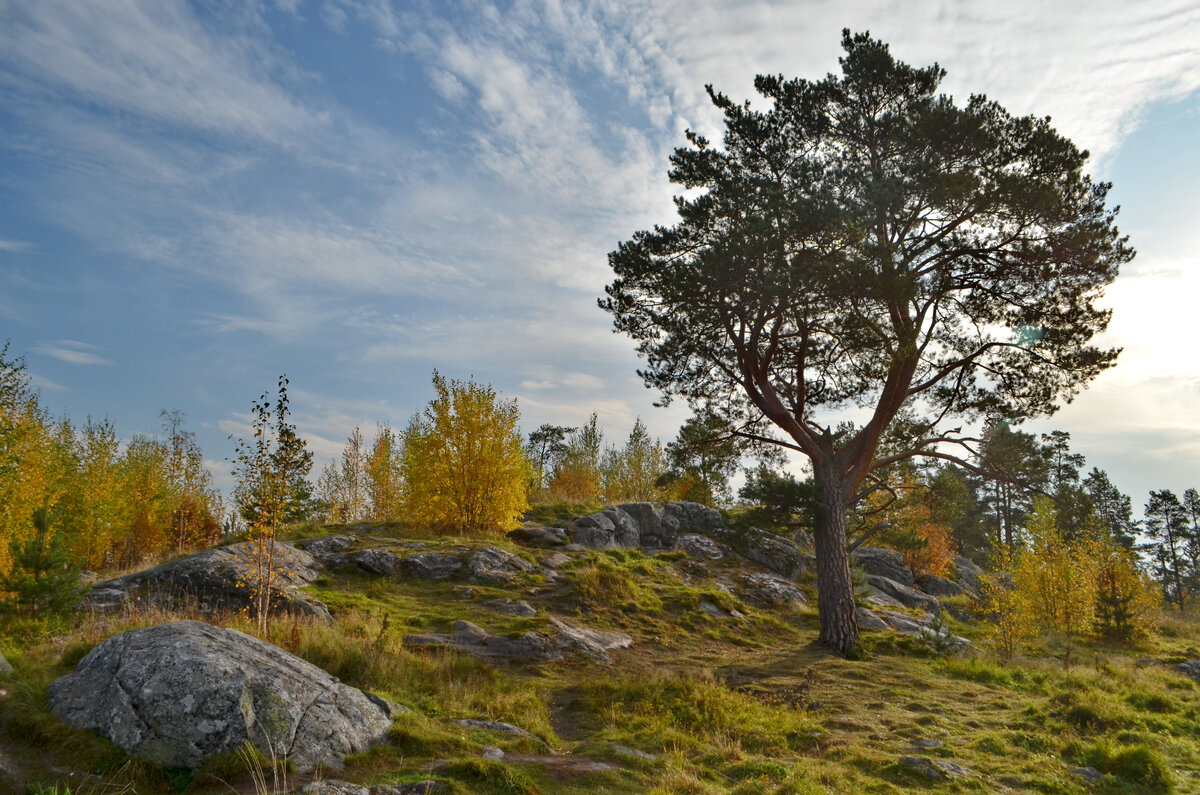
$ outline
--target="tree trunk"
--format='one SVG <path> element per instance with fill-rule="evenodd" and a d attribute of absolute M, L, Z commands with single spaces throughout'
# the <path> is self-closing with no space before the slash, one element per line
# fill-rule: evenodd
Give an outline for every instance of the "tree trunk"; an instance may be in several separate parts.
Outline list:
<path fill-rule="evenodd" d="M 846 546 L 846 509 L 848 484 L 835 473 L 816 473 L 814 478 L 818 486 L 818 505 L 815 538 L 815 549 L 820 630 L 819 640 L 844 658 L 857 650 L 859 632 L 853 586 L 849 569 L 849 558 Z"/>

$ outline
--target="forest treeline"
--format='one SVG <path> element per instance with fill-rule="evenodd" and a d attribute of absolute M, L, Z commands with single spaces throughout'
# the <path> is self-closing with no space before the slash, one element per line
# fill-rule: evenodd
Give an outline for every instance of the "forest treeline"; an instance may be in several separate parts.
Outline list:
<path fill-rule="evenodd" d="M 545 425 L 522 434 L 517 402 L 501 398 L 490 386 L 433 375 L 434 399 L 401 430 L 380 424 L 370 436 L 354 427 L 341 455 L 312 480 L 312 455 L 288 419 L 286 379 L 280 378 L 277 397 L 265 393 L 257 404 L 256 438 L 240 441 L 235 459 L 236 487 L 225 505 L 181 412 L 161 412 L 162 432 L 121 441 L 112 422 L 90 418 L 80 425 L 48 415 L 21 359 L 10 357 L 0 352 L 0 576 L 8 572 L 20 544 L 33 534 L 33 512 L 44 508 L 76 565 L 93 569 L 120 568 L 207 546 L 243 528 L 311 521 L 330 523 L 399 520 L 456 532 L 498 532 L 516 527 L 531 504 L 560 502 L 590 504 L 687 499 L 731 510 L 734 519 L 785 532 L 804 532 L 812 523 L 813 485 L 789 474 L 779 453 L 754 445 L 714 414 L 695 415 L 664 446 L 638 418 L 628 436 L 611 443 L 594 412 L 576 427 Z M 1110 561 L 1109 569 L 1087 579 L 1112 581 L 1144 571 L 1156 580 L 1166 601 L 1182 608 L 1200 589 L 1200 494 L 1189 488 L 1181 499 L 1167 489 L 1151 493 L 1141 519 L 1134 517 L 1133 502 L 1097 467 L 1084 474 L 1085 458 L 1071 450 L 1069 433 L 1058 431 L 1038 436 L 997 424 L 984 432 L 970 469 L 948 463 L 922 467 L 907 462 L 882 474 L 869 488 L 850 519 L 851 543 L 896 548 L 917 573 L 943 576 L 957 553 L 990 567 L 1017 569 L 1023 561 L 1049 560 L 1059 553 L 1084 561 Z M 736 496 L 730 484 L 747 461 L 753 461 Z M 262 513 L 272 499 L 272 516 Z"/>

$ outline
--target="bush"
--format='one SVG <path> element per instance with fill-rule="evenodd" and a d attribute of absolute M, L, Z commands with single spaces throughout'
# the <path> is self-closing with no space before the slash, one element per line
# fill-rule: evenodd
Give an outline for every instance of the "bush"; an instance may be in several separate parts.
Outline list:
<path fill-rule="evenodd" d="M 522 513 L 528 508 L 526 490 L 530 474 L 517 425 L 519 414 L 516 401 L 501 401 L 491 386 L 446 379 L 434 371 L 433 384 L 438 396 L 413 420 L 407 432 L 403 468 L 403 499 L 413 521 L 445 531 L 473 533 L 505 532 L 520 526 Z"/>

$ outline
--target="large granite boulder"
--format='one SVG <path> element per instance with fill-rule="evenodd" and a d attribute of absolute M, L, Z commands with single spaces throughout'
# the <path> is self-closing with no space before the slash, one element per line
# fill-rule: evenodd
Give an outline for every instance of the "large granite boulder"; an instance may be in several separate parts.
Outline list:
<path fill-rule="evenodd" d="M 636 548 L 640 546 L 640 528 L 631 516 L 619 508 L 614 506 L 577 519 L 571 523 L 569 529 L 574 542 L 586 547 L 597 549 L 620 548 Z"/>
<path fill-rule="evenodd" d="M 678 501 L 669 503 L 664 507 L 663 523 L 667 533 L 675 534 L 682 533 L 697 533 L 715 536 L 719 535 L 727 528 L 720 512 L 710 507 L 692 501 Z"/>
<path fill-rule="evenodd" d="M 254 543 L 245 542 L 206 550 L 138 572 L 95 584 L 83 599 L 81 607 L 100 613 L 116 612 L 127 606 L 148 606 L 169 609 L 194 605 L 202 612 L 224 611 L 237 612 L 251 607 L 256 576 Z M 293 614 L 327 621 L 331 619 L 327 606 L 298 590 L 301 586 L 314 582 L 321 573 L 321 565 L 313 555 L 286 542 L 276 542 L 273 555 L 275 587 L 271 605 L 272 612 Z"/>
<path fill-rule="evenodd" d="M 664 508 L 649 502 L 619 504 L 616 508 L 626 514 L 638 529 L 638 546 L 651 551 L 673 548 L 678 527 L 664 525 Z"/>
<path fill-rule="evenodd" d="M 239 632 L 194 621 L 182 621 L 125 632 L 100 643 L 79 664 L 74 672 L 53 682 L 49 688 L 50 710 L 67 724 L 103 735 L 129 755 L 162 767 L 195 768 L 214 755 L 235 751 L 249 741 L 267 756 L 290 759 L 297 771 L 306 772 L 318 766 L 340 768 L 348 754 L 361 752 L 381 739 L 390 725 L 395 708 L 379 698 L 342 684 L 335 677 L 275 646 Z"/>
<path fill-rule="evenodd" d="M 738 532 L 732 532 L 724 534 L 723 540 L 745 559 L 757 563 L 786 578 L 793 579 L 811 570 L 811 557 L 801 551 L 793 541 L 779 535 L 751 527 Z"/>
<path fill-rule="evenodd" d="M 909 567 L 905 564 L 901 555 L 894 550 L 879 548 L 865 547 L 854 550 L 851 555 L 852 562 L 869 575 L 875 575 L 887 578 L 910 588 L 914 586 L 915 582 L 913 574 Z"/>

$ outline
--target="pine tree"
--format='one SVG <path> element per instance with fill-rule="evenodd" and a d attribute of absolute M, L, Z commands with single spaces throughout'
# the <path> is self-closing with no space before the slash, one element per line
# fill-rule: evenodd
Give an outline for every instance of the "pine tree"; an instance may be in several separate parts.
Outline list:
<path fill-rule="evenodd" d="M 1186 554 L 1188 529 L 1186 511 L 1175 494 L 1168 489 L 1150 493 L 1150 498 L 1145 507 L 1145 533 L 1151 540 L 1149 547 L 1159 568 L 1164 595 L 1168 602 L 1173 602 L 1182 612 L 1189 594 L 1189 581 L 1190 569 Z"/>
<path fill-rule="evenodd" d="M 34 511 L 32 516 L 33 532 L 24 540 L 13 539 L 8 547 L 13 561 L 12 571 L 0 578 L 0 592 L 11 592 L 17 609 L 40 615 L 59 613 L 69 610 L 77 604 L 85 590 L 81 587 L 78 567 L 73 561 L 63 535 L 50 529 L 50 512 L 46 507 Z"/>

